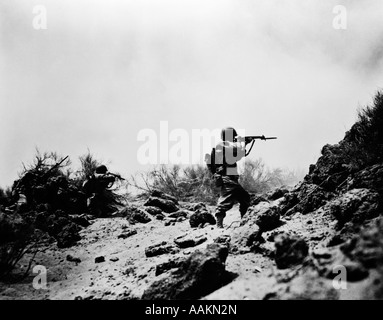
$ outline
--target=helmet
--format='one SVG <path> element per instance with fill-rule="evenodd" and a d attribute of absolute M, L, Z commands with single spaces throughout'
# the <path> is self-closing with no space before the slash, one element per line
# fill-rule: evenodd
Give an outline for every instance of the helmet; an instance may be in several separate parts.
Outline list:
<path fill-rule="evenodd" d="M 226 127 L 221 130 L 221 139 L 224 141 L 228 141 L 233 142 L 235 137 L 237 136 L 237 134 L 236 130 L 232 127 Z"/>
<path fill-rule="evenodd" d="M 106 166 L 105 165 L 101 165 L 97 167 L 96 166 L 95 172 L 99 174 L 104 174 L 108 171 Z"/>

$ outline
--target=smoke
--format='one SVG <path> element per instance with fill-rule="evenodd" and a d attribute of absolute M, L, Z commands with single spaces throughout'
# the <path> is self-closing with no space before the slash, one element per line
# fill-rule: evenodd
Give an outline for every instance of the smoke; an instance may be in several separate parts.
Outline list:
<path fill-rule="evenodd" d="M 383 4 L 380 0 L 347 1 L 281 0 L 142 0 L 138 1 L 44 0 L 0 0 L 0 126 L 1 142 L 0 184 L 11 184 L 22 161 L 29 162 L 36 146 L 43 150 L 53 150 L 75 158 L 90 149 L 97 157 L 111 162 L 111 169 L 126 174 L 143 169 L 137 159 L 137 151 L 142 142 L 137 141 L 137 133 L 145 127 L 159 132 L 160 121 L 168 121 L 169 129 L 182 128 L 191 134 L 192 129 L 215 129 L 230 125 L 252 134 L 279 136 L 277 141 L 256 143 L 252 158 L 262 157 L 268 165 L 300 170 L 315 162 L 323 144 L 338 142 L 355 120 L 357 107 L 369 103 L 382 81 L 383 21 L 380 17 Z M 33 30 L 33 6 L 39 4 L 47 7 L 48 30 Z M 333 7 L 343 5 L 347 10 L 347 30 L 333 29 Z"/>

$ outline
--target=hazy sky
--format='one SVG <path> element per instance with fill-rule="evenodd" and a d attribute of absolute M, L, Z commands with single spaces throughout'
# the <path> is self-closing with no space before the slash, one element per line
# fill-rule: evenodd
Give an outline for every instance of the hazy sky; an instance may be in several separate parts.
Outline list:
<path fill-rule="evenodd" d="M 22 162 L 31 162 L 36 146 L 42 151 L 56 151 L 75 160 L 89 149 L 99 158 L 110 162 L 109 169 L 127 175 L 143 169 L 137 160 L 137 151 L 142 142 L 137 141 L 137 132 L 148 127 L 159 132 L 160 121 L 169 121 L 169 129 L 182 128 L 191 134 L 192 129 L 214 129 L 229 125 L 246 130 L 247 134 L 261 134 L 277 136 L 279 140 L 257 143 L 250 157 L 262 157 L 269 166 L 307 170 L 310 163 L 315 163 L 324 144 L 339 142 L 355 120 L 357 108 L 370 103 L 374 93 L 383 86 L 383 1 L 379 0 L 310 0 L 102 0 L 0 0 L 0 186 L 10 185 L 16 177 Z M 32 23 L 34 6 L 40 4 L 47 8 L 47 30 L 34 30 Z M 347 8 L 347 30 L 333 29 L 334 6 L 341 4 Z"/>

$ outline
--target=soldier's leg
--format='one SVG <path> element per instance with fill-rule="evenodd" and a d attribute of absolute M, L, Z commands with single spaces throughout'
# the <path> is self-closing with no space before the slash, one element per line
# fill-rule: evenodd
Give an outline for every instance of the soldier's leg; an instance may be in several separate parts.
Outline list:
<path fill-rule="evenodd" d="M 100 217 L 102 212 L 100 206 L 100 202 L 97 195 L 93 195 L 92 197 L 88 198 L 87 202 L 89 211 L 89 213 L 97 218 L 99 218 Z"/>
<path fill-rule="evenodd" d="M 248 192 L 241 186 L 239 185 L 238 189 L 237 190 L 237 199 L 239 203 L 240 204 L 239 209 L 241 216 L 241 218 L 245 215 L 250 205 L 250 196 Z"/>
<path fill-rule="evenodd" d="M 226 215 L 226 211 L 230 210 L 233 206 L 235 202 L 235 189 L 234 189 L 230 186 L 224 186 L 226 185 L 222 186 L 221 191 L 220 197 L 218 200 L 217 206 L 215 211 L 215 215 L 217 220 L 217 227 L 222 228 L 223 228 L 223 220 Z"/>

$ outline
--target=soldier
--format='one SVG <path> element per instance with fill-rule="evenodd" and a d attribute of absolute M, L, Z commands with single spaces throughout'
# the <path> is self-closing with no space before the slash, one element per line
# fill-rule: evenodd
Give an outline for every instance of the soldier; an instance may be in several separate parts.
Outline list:
<path fill-rule="evenodd" d="M 220 194 L 215 212 L 218 228 L 223 228 L 223 220 L 226 215 L 226 211 L 230 210 L 236 202 L 239 202 L 241 218 L 244 216 L 250 204 L 250 196 L 246 190 L 238 183 L 239 177 L 237 166 L 237 162 L 246 155 L 246 146 L 245 139 L 238 137 L 235 129 L 231 127 L 228 127 L 221 130 L 221 137 L 222 141 L 215 147 L 215 161 L 216 169 L 215 173 L 216 185 L 221 187 Z"/>
<path fill-rule="evenodd" d="M 112 187 L 115 181 L 116 176 L 110 173 L 105 165 L 100 165 L 95 169 L 95 173 L 83 183 L 83 188 L 87 197 L 87 206 L 90 213 L 96 217 L 101 217 L 106 215 L 108 210 L 108 204 L 115 201 L 112 198 L 111 193 L 108 189 Z"/>

